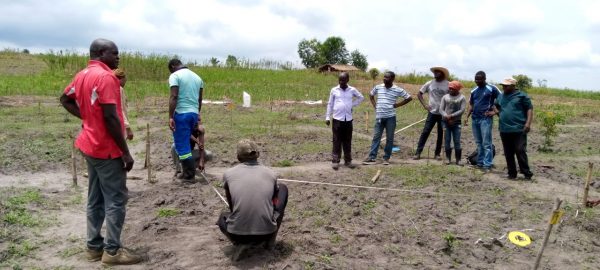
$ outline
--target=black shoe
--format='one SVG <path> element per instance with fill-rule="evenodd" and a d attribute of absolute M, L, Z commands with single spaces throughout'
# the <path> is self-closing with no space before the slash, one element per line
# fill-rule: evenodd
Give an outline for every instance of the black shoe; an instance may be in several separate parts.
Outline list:
<path fill-rule="evenodd" d="M 362 163 L 364 165 L 372 165 L 376 164 L 376 160 L 374 159 L 369 158 L 365 159 Z"/>
<path fill-rule="evenodd" d="M 356 168 L 356 165 L 354 164 L 350 161 L 349 162 L 345 162 L 344 165 L 345 166 L 348 168 L 352 169 Z"/>
<path fill-rule="evenodd" d="M 518 177 L 515 175 L 509 175 L 508 174 L 507 179 L 512 180 L 514 180 Z"/>
<path fill-rule="evenodd" d="M 447 163 L 445 164 L 450 165 L 451 163 L 451 159 L 452 149 L 448 150 L 445 150 L 446 160 Z"/>
<path fill-rule="evenodd" d="M 332 169 L 337 171 L 338 170 L 340 165 L 338 164 L 340 163 L 332 163 Z"/>
<path fill-rule="evenodd" d="M 456 165 L 460 165 L 460 162 L 462 154 L 462 149 L 455 149 L 455 161 Z"/>
<path fill-rule="evenodd" d="M 533 176 L 533 174 L 531 173 L 529 174 L 525 174 L 525 179 L 527 180 L 531 180 Z"/>

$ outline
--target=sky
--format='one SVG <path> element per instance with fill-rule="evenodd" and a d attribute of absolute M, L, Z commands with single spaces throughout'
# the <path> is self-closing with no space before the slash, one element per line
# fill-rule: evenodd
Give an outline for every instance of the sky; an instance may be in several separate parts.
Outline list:
<path fill-rule="evenodd" d="M 340 1 L 328 0 L 202 0 L 198 1 L 86 0 L 37 1 L 31 0 L 0 0 L 0 48 L 27 49 L 33 52 L 46 52 L 50 50 L 74 50 L 85 53 L 94 38 L 102 37 L 114 41 L 121 51 L 137 51 L 146 53 L 177 54 L 185 60 L 201 62 L 211 57 L 217 57 L 223 62 L 227 55 L 255 60 L 264 59 L 294 62 L 301 66 L 296 47 L 302 39 L 316 38 L 322 41 L 331 36 L 343 37 L 349 51 L 357 49 L 367 56 L 370 67 L 402 73 L 428 73 L 431 66 L 446 66 L 453 75 L 462 79 L 472 79 L 476 71 L 483 70 L 488 74 L 488 81 L 497 82 L 512 75 L 524 74 L 532 78 L 535 86 L 544 79 L 550 87 L 600 91 L 600 85 L 593 80 L 600 67 L 600 1 L 588 0 L 505 0 L 501 1 L 471 0 L 438 1 L 430 0 L 412 1 L 398 0 Z"/>

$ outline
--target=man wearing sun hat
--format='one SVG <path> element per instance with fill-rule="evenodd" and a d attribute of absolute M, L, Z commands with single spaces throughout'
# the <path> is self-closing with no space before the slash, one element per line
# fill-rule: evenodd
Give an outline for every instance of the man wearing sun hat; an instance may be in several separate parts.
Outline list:
<path fill-rule="evenodd" d="M 442 124 L 442 117 L 439 108 L 442 97 L 448 93 L 448 86 L 449 70 L 443 67 L 432 67 L 430 70 L 434 73 L 434 80 L 429 81 L 422 86 L 417 96 L 424 109 L 428 112 L 426 121 L 418 142 L 416 152 L 413 159 L 420 159 L 420 156 L 425 146 L 427 140 L 434 126 L 437 125 L 437 136 L 434 154 L 436 159 L 440 158 L 443 133 Z M 426 106 L 423 96 L 424 93 L 429 93 L 429 100 Z"/>
<path fill-rule="evenodd" d="M 515 179 L 517 175 L 515 160 L 515 155 L 518 163 L 520 172 L 525 175 L 525 179 L 529 179 L 533 176 L 528 163 L 527 148 L 527 134 L 530 130 L 533 116 L 533 108 L 531 100 L 527 94 L 515 88 L 517 81 L 511 77 L 503 80 L 501 84 L 504 92 L 496 99 L 494 113 L 499 115 L 499 129 L 507 165 L 509 179 Z"/>
<path fill-rule="evenodd" d="M 237 146 L 237 158 L 241 163 L 223 173 L 224 187 L 230 211 L 221 214 L 217 223 L 221 231 L 236 245 L 240 244 L 265 243 L 265 247 L 272 248 L 279 228 L 282 222 L 285 208 L 287 204 L 288 191 L 286 185 L 277 183 L 277 174 L 271 169 L 259 164 L 257 160 L 260 154 L 257 144 L 250 140 L 241 140 Z"/>

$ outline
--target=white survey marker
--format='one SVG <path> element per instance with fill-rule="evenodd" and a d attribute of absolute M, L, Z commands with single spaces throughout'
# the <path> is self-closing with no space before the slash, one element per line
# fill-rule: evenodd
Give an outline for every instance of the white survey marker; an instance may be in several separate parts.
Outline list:
<path fill-rule="evenodd" d="M 251 107 L 251 97 L 248 93 L 244 91 L 243 94 L 243 107 L 247 108 Z"/>

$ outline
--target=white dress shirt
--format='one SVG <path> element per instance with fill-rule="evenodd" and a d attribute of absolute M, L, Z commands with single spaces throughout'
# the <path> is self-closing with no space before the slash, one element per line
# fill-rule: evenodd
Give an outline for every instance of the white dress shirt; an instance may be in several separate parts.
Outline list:
<path fill-rule="evenodd" d="M 355 88 L 349 85 L 344 91 L 339 85 L 331 89 L 328 103 L 327 108 L 326 116 L 326 120 L 330 120 L 330 117 L 332 113 L 335 120 L 344 121 L 352 121 L 352 108 L 359 105 L 364 99 L 364 96 Z"/>

